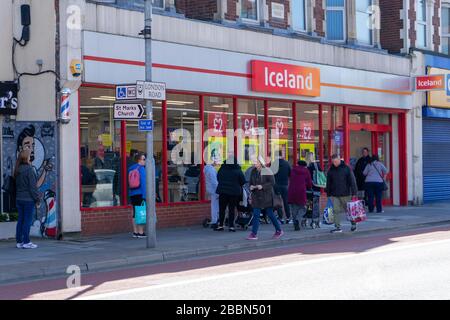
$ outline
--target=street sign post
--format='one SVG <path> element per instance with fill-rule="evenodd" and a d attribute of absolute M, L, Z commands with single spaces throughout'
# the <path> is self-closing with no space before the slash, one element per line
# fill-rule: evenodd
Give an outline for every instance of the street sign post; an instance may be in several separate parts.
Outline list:
<path fill-rule="evenodd" d="M 118 103 L 114 104 L 114 119 L 118 120 L 135 119 L 141 119 L 144 114 L 144 108 L 142 104 L 134 103 Z"/>
<path fill-rule="evenodd" d="M 165 83 L 145 81 L 137 81 L 136 86 L 136 95 L 138 99 L 155 100 L 166 100 L 166 85 Z"/>
<path fill-rule="evenodd" d="M 117 86 L 116 87 L 116 100 L 136 100 L 137 98 L 136 89 L 136 85 L 119 85 Z"/>
<path fill-rule="evenodd" d="M 156 187 L 155 178 L 155 163 L 153 153 L 153 131 L 147 131 L 146 136 L 147 157 L 146 160 L 146 190 L 147 210 L 146 214 L 147 248 L 156 248 L 156 200 L 155 191 Z M 152 80 L 152 16 L 152 0 L 145 0 L 145 5 L 144 16 L 145 20 L 144 29 L 141 33 L 145 39 L 145 79 L 149 84 Z M 153 121 L 153 109 L 152 100 L 158 95 L 153 95 L 146 89 L 152 89 L 145 85 L 145 83 L 141 83 L 136 85 L 136 95 L 145 99 L 147 115 L 147 119 Z M 163 93 L 160 89 L 159 91 L 160 95 L 158 100 L 165 100 L 165 84 Z"/>

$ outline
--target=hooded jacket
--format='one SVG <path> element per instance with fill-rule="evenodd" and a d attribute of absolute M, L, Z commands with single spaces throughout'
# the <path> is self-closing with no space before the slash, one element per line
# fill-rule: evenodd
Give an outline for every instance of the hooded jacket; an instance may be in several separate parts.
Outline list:
<path fill-rule="evenodd" d="M 309 170 L 305 167 L 300 166 L 296 166 L 292 169 L 288 191 L 288 203 L 302 206 L 306 205 L 307 201 L 306 191 L 311 189 L 313 185 L 312 186 L 312 181 L 311 176 Z"/>
<path fill-rule="evenodd" d="M 39 202 L 40 200 L 39 192 L 37 186 L 37 178 L 34 169 L 31 165 L 27 164 L 21 164 L 18 168 L 16 178 L 15 176 L 16 184 L 16 200 L 26 201 Z"/>
<path fill-rule="evenodd" d="M 221 194 L 232 196 L 242 196 L 242 186 L 246 183 L 245 178 L 240 166 L 237 164 L 224 162 L 224 163 L 219 170 L 217 176 L 218 184 L 217 188 L 216 193 L 220 195 Z"/>
<path fill-rule="evenodd" d="M 336 168 L 333 164 L 328 171 L 327 178 L 327 183 L 326 192 L 329 197 L 343 197 L 355 195 L 357 194 L 357 189 L 356 180 L 354 175 L 351 169 L 341 160 L 341 164 Z"/>

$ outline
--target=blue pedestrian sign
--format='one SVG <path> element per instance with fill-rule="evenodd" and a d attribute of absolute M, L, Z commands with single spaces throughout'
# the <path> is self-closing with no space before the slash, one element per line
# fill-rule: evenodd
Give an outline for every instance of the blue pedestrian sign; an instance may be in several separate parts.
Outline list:
<path fill-rule="evenodd" d="M 146 132 L 153 131 L 153 120 L 150 120 L 146 119 L 144 120 L 139 120 L 138 125 L 138 130 L 142 132 Z"/>
<path fill-rule="evenodd" d="M 135 85 L 120 85 L 116 86 L 116 100 L 135 100 L 137 99 L 136 94 L 137 94 Z"/>

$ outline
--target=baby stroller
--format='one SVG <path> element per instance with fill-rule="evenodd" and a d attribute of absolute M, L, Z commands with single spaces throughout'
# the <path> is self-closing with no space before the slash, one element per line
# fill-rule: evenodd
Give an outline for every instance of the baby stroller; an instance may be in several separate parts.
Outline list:
<path fill-rule="evenodd" d="M 302 227 L 306 227 L 310 218 L 311 221 L 309 226 L 313 229 L 320 228 L 320 192 L 316 191 L 307 191 L 307 197 L 306 212 L 301 221 L 301 225 Z"/>
<path fill-rule="evenodd" d="M 238 214 L 235 223 L 240 226 L 242 230 L 247 230 L 250 225 L 252 224 L 253 216 L 253 212 L 251 204 L 250 196 L 250 192 L 245 186 L 243 189 L 243 193 L 242 200 L 239 204 L 237 210 L 238 210 Z"/>

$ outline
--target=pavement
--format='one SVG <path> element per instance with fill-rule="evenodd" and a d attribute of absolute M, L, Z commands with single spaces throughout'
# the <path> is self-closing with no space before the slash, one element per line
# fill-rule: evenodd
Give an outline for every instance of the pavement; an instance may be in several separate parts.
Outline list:
<path fill-rule="evenodd" d="M 241 251 L 245 251 L 318 241 L 327 241 L 335 239 L 350 239 L 356 235 L 349 232 L 350 225 L 347 221 L 343 224 L 344 234 L 329 234 L 333 226 L 324 225 L 319 229 L 303 229 L 298 232 L 293 231 L 293 225 L 282 225 L 286 235 L 280 240 L 271 240 L 274 231 L 272 225 L 261 225 L 258 241 L 250 241 L 244 240 L 249 232 L 239 230 L 235 233 L 226 232 L 215 232 L 200 225 L 188 228 L 180 228 L 157 230 L 157 249 L 147 249 L 145 239 L 134 239 L 128 234 L 111 235 L 107 236 L 66 238 L 61 241 L 45 239 L 32 239 L 40 247 L 35 250 L 26 250 L 16 249 L 14 240 L 6 241 L 0 241 L 0 283 L 4 284 L 67 275 L 67 266 L 78 265 L 82 273 L 94 272 L 134 266 L 162 263 L 172 261 L 183 261 L 201 257 L 221 255 Z M 435 226 L 450 224 L 450 203 L 436 203 L 425 206 L 415 207 L 387 207 L 384 213 L 368 215 L 368 220 L 358 225 L 357 235 L 370 234 L 382 231 L 392 231 L 418 227 Z"/>

